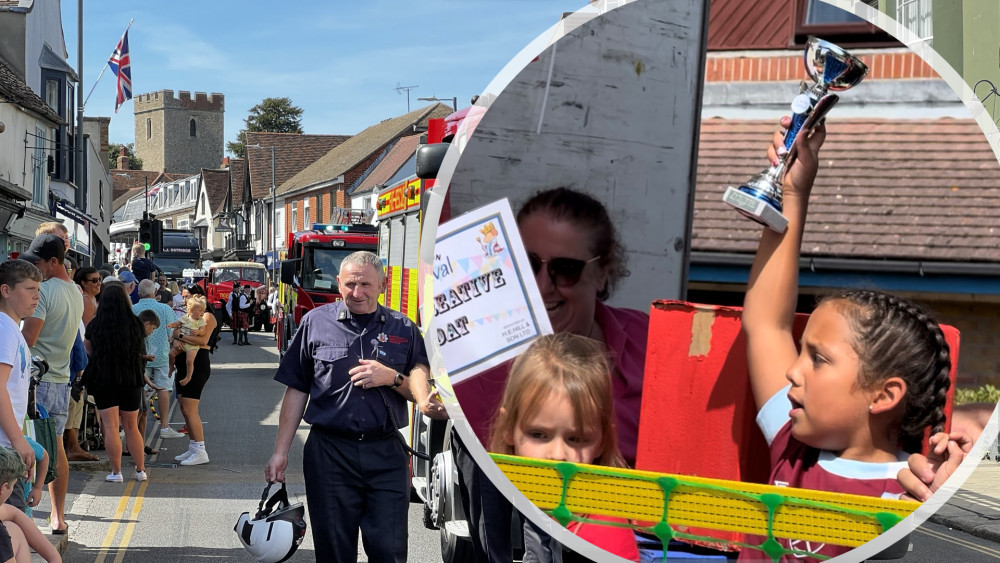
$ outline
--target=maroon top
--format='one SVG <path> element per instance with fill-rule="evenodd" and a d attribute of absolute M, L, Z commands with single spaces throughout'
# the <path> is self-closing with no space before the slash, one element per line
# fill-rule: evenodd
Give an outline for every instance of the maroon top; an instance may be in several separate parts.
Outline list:
<path fill-rule="evenodd" d="M 840 458 L 831 452 L 810 447 L 796 440 L 791 433 L 791 423 L 787 414 L 791 407 L 787 394 L 787 386 L 766 403 L 758 414 L 757 421 L 770 445 L 771 471 L 770 484 L 775 485 L 892 499 L 897 499 L 904 492 L 896 478 L 897 473 L 907 465 L 905 453 L 899 453 L 899 461 L 886 463 L 857 461 Z M 852 548 L 830 544 L 818 544 L 805 541 L 779 538 L 781 545 L 787 549 L 803 549 L 829 557 L 845 553 Z M 760 560 L 762 552 L 744 549 L 741 553 L 740 560 Z M 780 560 L 789 562 L 818 561 L 814 558 L 797 558 L 787 554 Z M 751 536 L 749 543 L 760 544 L 765 538 Z M 773 428 L 781 428 L 772 436 Z"/>
<path fill-rule="evenodd" d="M 625 460 L 633 467 L 635 462 L 649 320 L 647 313 L 629 309 L 612 308 L 597 301 L 595 312 L 595 318 L 603 333 L 613 369 L 612 377 L 615 400 L 616 420 L 619 447 Z M 484 446 L 488 445 L 490 426 L 496 415 L 512 360 L 458 383 L 455 387 L 456 396 L 468 421 Z"/>

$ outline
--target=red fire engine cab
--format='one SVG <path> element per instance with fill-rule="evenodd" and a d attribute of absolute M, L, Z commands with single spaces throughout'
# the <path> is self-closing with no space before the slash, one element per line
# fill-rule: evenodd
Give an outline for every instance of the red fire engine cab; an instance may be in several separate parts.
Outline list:
<path fill-rule="evenodd" d="M 372 213 L 359 210 L 345 210 L 351 223 L 339 224 L 326 224 L 314 223 L 310 230 L 288 233 L 287 254 L 281 263 L 279 291 L 280 306 L 278 314 L 276 335 L 279 352 L 283 355 L 305 313 L 316 307 L 342 299 L 337 283 L 341 260 L 351 253 L 362 250 L 376 252 L 378 248 L 378 231 L 375 226 L 365 223 L 371 219 Z"/>

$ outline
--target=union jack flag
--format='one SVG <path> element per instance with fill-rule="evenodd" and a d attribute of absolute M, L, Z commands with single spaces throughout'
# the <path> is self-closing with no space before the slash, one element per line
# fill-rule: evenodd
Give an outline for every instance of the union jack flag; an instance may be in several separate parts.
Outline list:
<path fill-rule="evenodd" d="M 128 30 L 126 30 L 116 47 L 108 63 L 112 71 L 117 77 L 117 94 L 115 110 L 116 114 L 121 105 L 127 100 L 132 99 L 132 85 L 130 63 L 130 57 L 128 43 Z"/>

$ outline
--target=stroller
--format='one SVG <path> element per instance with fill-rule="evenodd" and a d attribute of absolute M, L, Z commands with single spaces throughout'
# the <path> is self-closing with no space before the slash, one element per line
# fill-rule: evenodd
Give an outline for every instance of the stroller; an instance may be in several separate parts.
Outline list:
<path fill-rule="evenodd" d="M 82 450 L 89 451 L 104 449 L 104 437 L 100 424 L 99 415 L 93 397 L 88 394 L 85 401 L 81 428 L 79 434 Z"/>

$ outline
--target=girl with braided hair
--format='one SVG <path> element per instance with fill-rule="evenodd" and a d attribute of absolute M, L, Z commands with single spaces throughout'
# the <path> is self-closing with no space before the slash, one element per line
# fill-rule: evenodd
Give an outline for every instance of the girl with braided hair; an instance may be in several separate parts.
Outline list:
<path fill-rule="evenodd" d="M 876 291 L 846 290 L 823 299 L 808 320 L 797 349 L 792 330 L 798 291 L 799 258 L 809 194 L 817 171 L 818 152 L 826 135 L 823 126 L 808 134 L 803 131 L 796 140 L 797 154 L 783 181 L 784 212 L 790 222 L 784 234 L 764 229 L 750 275 L 741 324 L 747 340 L 748 368 L 758 413 L 757 421 L 770 447 L 771 484 L 898 499 L 903 492 L 896 475 L 907 466 L 908 454 L 919 453 L 925 432 L 943 433 L 950 366 L 949 348 L 937 323 L 923 310 L 905 299 Z M 806 545 L 782 539 L 785 549 L 805 549 L 830 557 L 849 551 L 849 547 Z M 783 135 L 779 130 L 770 154 L 773 160 Z M 744 550 L 740 559 L 761 558 L 754 550 Z"/>

